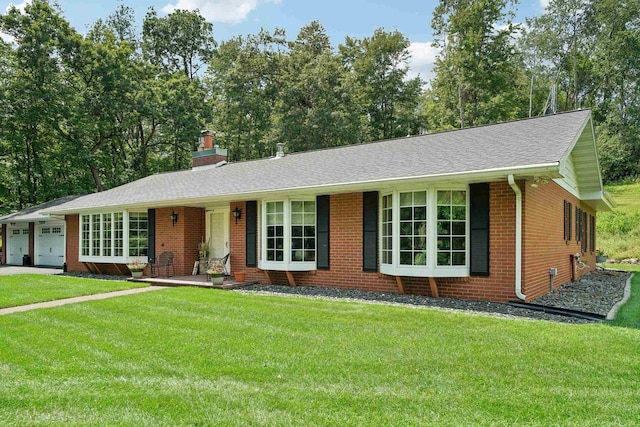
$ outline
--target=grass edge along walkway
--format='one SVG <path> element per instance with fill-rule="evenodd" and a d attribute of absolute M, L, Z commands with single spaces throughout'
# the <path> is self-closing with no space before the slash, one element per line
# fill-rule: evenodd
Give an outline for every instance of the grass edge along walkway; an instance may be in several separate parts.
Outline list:
<path fill-rule="evenodd" d="M 610 325 L 640 329 L 640 273 L 634 273 L 628 280 L 623 299 L 618 303 L 620 305 L 609 321 Z"/>
<path fill-rule="evenodd" d="M 158 286 L 148 286 L 150 287 L 128 289 L 97 294 L 74 297 L 55 300 L 11 307 L 0 309 L 0 315 L 4 315 L 27 311 L 44 308 L 58 307 L 59 306 L 81 302 L 99 300 L 129 295 L 165 289 L 168 287 Z"/>

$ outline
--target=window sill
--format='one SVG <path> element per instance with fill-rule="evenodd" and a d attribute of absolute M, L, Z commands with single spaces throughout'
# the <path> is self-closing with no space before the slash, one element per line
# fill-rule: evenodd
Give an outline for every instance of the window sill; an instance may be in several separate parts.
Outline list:
<path fill-rule="evenodd" d="M 263 270 L 280 271 L 313 271 L 317 269 L 315 262 L 290 262 L 288 263 L 284 262 L 260 261 L 257 267 Z"/>
<path fill-rule="evenodd" d="M 457 267 L 438 267 L 434 268 L 426 267 L 404 266 L 396 266 L 385 264 L 380 265 L 380 272 L 384 274 L 393 276 L 416 277 L 469 277 L 470 275 L 469 268 L 465 266 Z"/>

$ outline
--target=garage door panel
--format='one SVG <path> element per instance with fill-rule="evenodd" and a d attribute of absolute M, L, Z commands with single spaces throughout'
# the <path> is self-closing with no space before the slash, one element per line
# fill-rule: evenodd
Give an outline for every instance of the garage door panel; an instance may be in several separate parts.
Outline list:
<path fill-rule="evenodd" d="M 64 226 L 57 226 L 45 225 L 38 227 L 37 233 L 37 240 L 36 244 L 37 250 L 37 257 L 36 264 L 38 265 L 55 266 L 62 266 L 64 262 L 65 234 Z"/>
<path fill-rule="evenodd" d="M 29 228 L 15 228 L 8 231 L 8 249 L 9 251 L 7 261 L 9 264 L 22 265 L 22 260 L 24 255 L 29 255 Z"/>

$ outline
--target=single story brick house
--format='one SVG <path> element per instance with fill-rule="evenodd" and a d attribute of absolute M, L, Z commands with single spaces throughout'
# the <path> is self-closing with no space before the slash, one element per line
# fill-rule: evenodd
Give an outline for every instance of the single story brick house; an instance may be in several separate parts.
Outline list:
<path fill-rule="evenodd" d="M 227 164 L 225 151 L 213 145 L 211 132 L 203 132 L 201 149 L 194 154 L 194 169 L 153 175 L 104 192 L 84 196 L 49 210 L 54 215 L 65 215 L 67 226 L 66 260 L 70 270 L 98 269 L 103 272 L 120 272 L 127 260 L 152 258 L 164 250 L 175 253 L 176 275 L 190 275 L 198 255 L 199 242 L 208 242 L 212 256 L 230 255 L 230 271 L 245 270 L 248 281 L 316 285 L 499 301 L 531 300 L 549 291 L 551 282 L 557 287 L 595 268 L 595 220 L 597 211 L 610 210 L 613 204 L 603 189 L 590 110 L 577 111 L 472 128 L 292 154 L 279 153 L 273 158 Z"/>
<path fill-rule="evenodd" d="M 56 267 L 62 267 L 65 261 L 66 241 L 66 224 L 64 216 L 51 216 L 42 212 L 46 209 L 50 209 L 75 199 L 78 196 L 66 196 L 61 198 L 51 201 L 0 217 L 0 224 L 2 231 L 2 254 L 1 263 L 16 265 L 30 265 Z"/>

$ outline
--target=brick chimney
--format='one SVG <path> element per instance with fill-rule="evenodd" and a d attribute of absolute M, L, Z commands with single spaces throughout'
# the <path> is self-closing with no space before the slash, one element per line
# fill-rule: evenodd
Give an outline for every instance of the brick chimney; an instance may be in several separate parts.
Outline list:
<path fill-rule="evenodd" d="M 218 145 L 214 145 L 214 132 L 207 130 L 201 131 L 200 142 L 197 151 L 192 153 L 193 163 L 193 169 L 216 164 L 223 161 L 227 161 L 227 149 L 221 149 Z"/>

